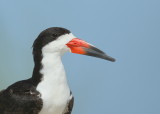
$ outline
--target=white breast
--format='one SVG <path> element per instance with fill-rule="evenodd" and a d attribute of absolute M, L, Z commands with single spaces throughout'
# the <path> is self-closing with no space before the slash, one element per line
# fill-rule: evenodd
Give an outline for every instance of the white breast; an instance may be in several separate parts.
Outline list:
<path fill-rule="evenodd" d="M 70 90 L 68 86 L 65 71 L 63 65 L 61 61 L 61 58 L 59 54 L 53 53 L 47 53 L 43 54 L 42 64 L 43 66 L 40 72 L 43 76 L 43 77 L 42 81 L 38 84 L 37 89 L 41 94 L 42 95 L 41 97 L 43 101 L 43 107 L 39 114 L 62 114 L 65 109 L 66 106 L 70 98 Z"/>

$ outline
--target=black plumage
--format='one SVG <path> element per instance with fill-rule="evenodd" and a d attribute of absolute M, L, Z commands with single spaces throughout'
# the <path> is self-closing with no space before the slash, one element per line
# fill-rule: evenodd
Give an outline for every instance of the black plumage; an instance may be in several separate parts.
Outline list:
<path fill-rule="evenodd" d="M 33 85 L 31 80 L 29 79 L 30 80 L 25 80 L 17 82 L 7 88 L 7 89 L 0 92 L 0 114 L 38 114 L 40 111 L 43 105 L 42 100 L 40 97 L 42 95 L 35 89 L 37 88 Z"/>

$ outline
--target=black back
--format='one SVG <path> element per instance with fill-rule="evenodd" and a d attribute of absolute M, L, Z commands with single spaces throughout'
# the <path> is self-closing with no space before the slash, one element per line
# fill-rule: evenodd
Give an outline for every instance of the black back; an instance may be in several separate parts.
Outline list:
<path fill-rule="evenodd" d="M 43 105 L 42 100 L 40 97 L 41 95 L 36 89 L 36 87 L 32 84 L 31 80 L 24 80 L 22 81 L 16 82 L 16 83 L 8 87 L 7 89 L 0 92 L 0 114 L 38 114 L 40 111 Z"/>

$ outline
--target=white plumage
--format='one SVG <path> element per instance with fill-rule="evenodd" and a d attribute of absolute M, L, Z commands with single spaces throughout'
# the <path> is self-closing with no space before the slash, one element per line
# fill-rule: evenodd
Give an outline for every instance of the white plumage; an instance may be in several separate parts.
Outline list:
<path fill-rule="evenodd" d="M 42 68 L 40 72 L 43 76 L 43 77 L 42 81 L 38 84 L 37 89 L 41 94 L 42 95 L 41 97 L 43 101 L 43 107 L 40 113 L 38 114 L 62 114 L 69 100 L 71 99 L 69 85 L 68 87 L 65 71 L 63 65 L 61 61 L 61 55 L 63 55 L 63 53 L 69 51 L 70 49 L 64 44 L 66 44 L 74 38 L 76 37 L 74 36 L 70 33 L 70 34 L 63 35 L 61 36 L 56 40 L 51 42 L 44 47 L 43 46 L 42 53 L 43 58 L 42 61 Z"/>

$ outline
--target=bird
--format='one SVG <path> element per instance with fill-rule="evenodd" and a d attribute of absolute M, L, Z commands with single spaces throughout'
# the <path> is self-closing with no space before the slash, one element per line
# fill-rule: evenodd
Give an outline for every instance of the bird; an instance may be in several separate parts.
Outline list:
<path fill-rule="evenodd" d="M 35 40 L 33 44 L 33 56 L 34 66 L 32 76 L 28 79 L 23 80 L 16 82 L 4 89 L 0 91 L 0 114 L 71 114 L 74 102 L 74 98 L 72 93 L 68 85 L 67 79 L 64 67 L 61 60 L 62 55 L 66 52 L 68 52 L 85 55 L 91 56 L 114 62 L 115 60 L 114 58 L 109 56 L 102 51 L 91 44 L 74 36 L 71 31 L 65 28 L 59 27 L 51 27 L 42 31 Z"/>

